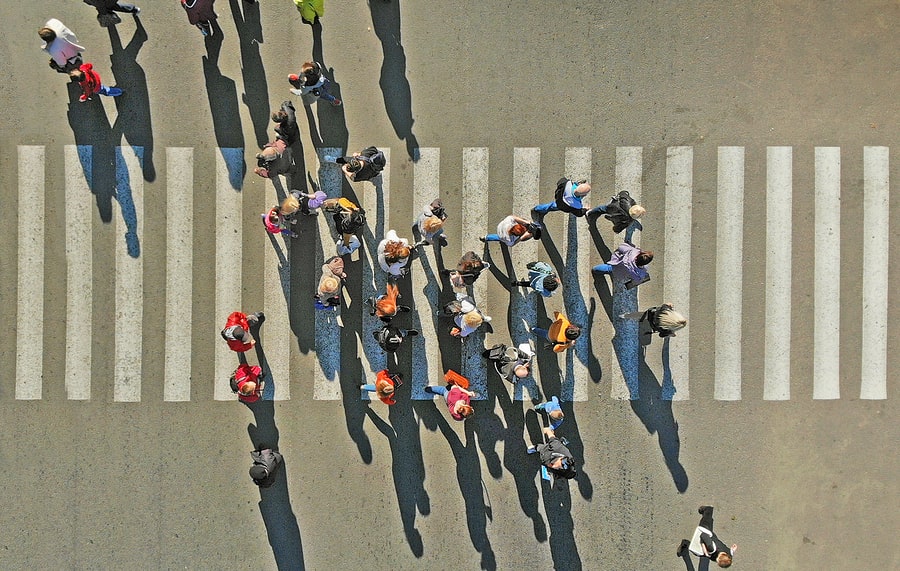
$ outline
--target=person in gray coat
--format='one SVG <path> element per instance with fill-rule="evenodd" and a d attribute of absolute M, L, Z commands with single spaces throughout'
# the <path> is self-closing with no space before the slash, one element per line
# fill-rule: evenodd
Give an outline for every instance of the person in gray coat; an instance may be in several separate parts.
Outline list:
<path fill-rule="evenodd" d="M 250 476 L 255 484 L 260 487 L 269 487 L 274 483 L 276 470 L 283 462 L 283 457 L 278 451 L 268 448 L 262 448 L 250 452 L 253 463 L 249 471 Z"/>

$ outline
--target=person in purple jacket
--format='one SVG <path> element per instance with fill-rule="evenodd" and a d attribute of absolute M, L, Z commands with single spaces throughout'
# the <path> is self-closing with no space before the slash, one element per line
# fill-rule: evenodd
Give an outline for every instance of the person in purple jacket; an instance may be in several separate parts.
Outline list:
<path fill-rule="evenodd" d="M 611 258 L 607 263 L 594 266 L 591 271 L 598 273 L 610 274 L 624 281 L 626 288 L 631 289 L 649 280 L 649 273 L 645 268 L 653 259 L 653 251 L 644 251 L 628 242 L 623 242 L 613 253 Z"/>

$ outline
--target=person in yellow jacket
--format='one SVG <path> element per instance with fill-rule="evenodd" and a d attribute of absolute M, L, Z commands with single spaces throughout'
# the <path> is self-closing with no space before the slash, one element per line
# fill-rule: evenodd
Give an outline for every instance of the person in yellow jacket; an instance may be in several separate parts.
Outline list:
<path fill-rule="evenodd" d="M 310 25 L 314 25 L 317 19 L 324 16 L 324 0 L 294 0 L 294 2 L 301 14 L 301 16 L 304 22 Z"/>
<path fill-rule="evenodd" d="M 575 342 L 581 334 L 581 327 L 572 324 L 564 315 L 559 312 L 554 312 L 554 320 L 549 329 L 544 329 L 535 327 L 531 329 L 531 333 L 537 337 L 548 341 L 554 352 L 560 353 L 574 346 Z"/>

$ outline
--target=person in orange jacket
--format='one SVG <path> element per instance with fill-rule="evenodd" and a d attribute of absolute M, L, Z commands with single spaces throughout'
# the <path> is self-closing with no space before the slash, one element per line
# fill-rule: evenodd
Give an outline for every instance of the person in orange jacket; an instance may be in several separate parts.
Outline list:
<path fill-rule="evenodd" d="M 76 70 L 71 71 L 69 75 L 73 80 L 78 82 L 83 92 L 79 99 L 82 102 L 89 100 L 91 96 L 97 93 L 101 95 L 113 97 L 119 96 L 123 94 L 123 89 L 116 87 L 108 87 L 102 84 L 99 74 L 93 70 L 93 65 L 90 63 L 84 63 Z"/>
<path fill-rule="evenodd" d="M 228 317 L 224 328 L 220 333 L 223 338 L 227 342 L 230 349 L 240 353 L 248 351 L 254 346 L 256 342 L 250 331 L 251 327 L 259 328 L 265 320 L 265 315 L 261 312 L 254 313 L 249 316 L 241 312 L 237 311 L 231 313 Z"/>
<path fill-rule="evenodd" d="M 554 312 L 554 320 L 549 329 L 535 328 L 530 329 L 532 334 L 541 339 L 546 339 L 550 344 L 554 352 L 561 353 L 574 346 L 575 342 L 579 337 L 581 333 L 581 327 L 571 324 L 567 318 L 559 312 Z"/>
<path fill-rule="evenodd" d="M 371 392 L 375 392 L 381 401 L 388 405 L 392 405 L 396 404 L 396 399 L 395 388 L 401 384 L 402 376 L 398 373 L 391 374 L 386 368 L 378 372 L 376 376 L 376 380 L 374 384 L 366 384 L 360 385 L 360 389 Z"/>

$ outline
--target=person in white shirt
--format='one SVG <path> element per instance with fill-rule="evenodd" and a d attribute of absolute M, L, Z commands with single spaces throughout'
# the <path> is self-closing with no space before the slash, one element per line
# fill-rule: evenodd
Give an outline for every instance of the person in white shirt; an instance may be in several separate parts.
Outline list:
<path fill-rule="evenodd" d="M 40 48 L 51 56 L 49 66 L 60 73 L 68 73 L 78 68 L 83 63 L 81 53 L 85 48 L 78 44 L 78 40 L 73 32 L 57 19 L 50 19 L 43 27 L 38 30 L 38 34 L 44 43 Z"/>
<path fill-rule="evenodd" d="M 502 220 L 498 225 L 496 234 L 491 234 L 478 238 L 483 242 L 499 241 L 509 247 L 516 245 L 517 243 L 531 239 L 533 235 L 530 229 L 535 223 L 513 215 L 510 215 Z"/>
<path fill-rule="evenodd" d="M 408 263 L 411 252 L 409 241 L 398 236 L 395 230 L 391 229 L 379 244 L 377 250 L 378 260 L 382 269 L 394 278 L 402 277 L 406 271 L 405 267 Z"/>

